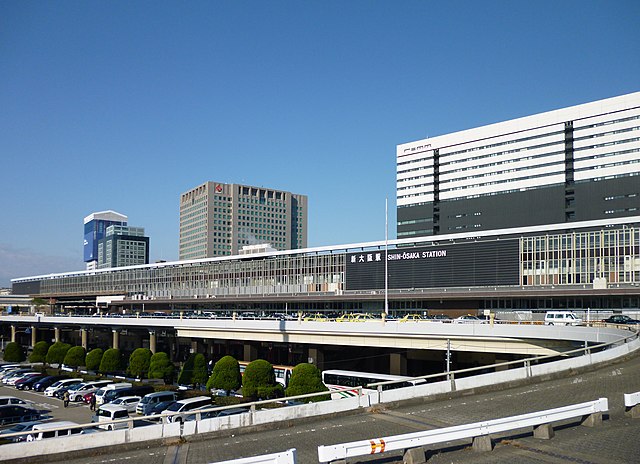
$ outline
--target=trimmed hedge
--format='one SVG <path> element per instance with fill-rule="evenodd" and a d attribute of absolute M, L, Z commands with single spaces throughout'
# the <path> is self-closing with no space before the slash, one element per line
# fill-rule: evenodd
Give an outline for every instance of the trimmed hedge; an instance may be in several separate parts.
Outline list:
<path fill-rule="evenodd" d="M 10 342 L 5 346 L 4 353 L 4 361 L 9 362 L 21 362 L 25 360 L 25 355 L 24 348 L 16 342 Z"/>
<path fill-rule="evenodd" d="M 233 356 L 225 356 L 216 362 L 213 368 L 212 373 L 208 380 L 206 385 L 207 391 L 211 391 L 213 389 L 219 389 L 224 390 L 228 395 L 230 391 L 239 389 L 242 384 L 242 377 L 240 373 L 239 363 Z"/>

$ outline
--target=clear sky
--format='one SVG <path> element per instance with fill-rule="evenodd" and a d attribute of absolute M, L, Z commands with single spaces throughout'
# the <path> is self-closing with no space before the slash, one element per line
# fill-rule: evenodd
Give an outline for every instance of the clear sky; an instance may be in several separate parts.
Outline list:
<path fill-rule="evenodd" d="M 311 1 L 39 1 L 5 0 L 0 2 L 0 158 L 2 202 L 0 229 L 0 286 L 8 286 L 10 278 L 82 269 L 83 218 L 92 212 L 112 209 L 128 216 L 130 225 L 144 227 L 151 241 L 151 261 L 178 259 L 179 194 L 208 180 L 266 186 L 309 196 L 309 247 L 385 239 L 385 198 L 389 199 L 389 236 L 395 238 L 395 148 L 397 144 L 640 90 L 640 1 L 625 1 Z"/>

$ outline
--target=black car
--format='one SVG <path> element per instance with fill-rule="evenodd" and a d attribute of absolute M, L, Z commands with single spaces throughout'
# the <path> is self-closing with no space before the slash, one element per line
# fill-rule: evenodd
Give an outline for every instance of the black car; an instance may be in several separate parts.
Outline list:
<path fill-rule="evenodd" d="M 633 319 L 626 315 L 613 315 L 603 321 L 606 323 L 615 324 L 627 324 L 631 325 L 640 324 L 640 320 Z"/>
<path fill-rule="evenodd" d="M 161 413 L 171 405 L 177 401 L 175 400 L 168 400 L 170 401 L 166 401 L 160 402 L 153 406 L 147 415 L 152 415 L 159 414 Z"/>
<path fill-rule="evenodd" d="M 40 411 L 20 405 L 6 405 L 4 406 L 0 406 L 0 425 L 10 424 L 23 422 L 40 420 L 43 417 Z"/>
<path fill-rule="evenodd" d="M 38 381 L 48 376 L 45 374 L 40 374 L 42 375 L 35 376 L 20 380 L 15 383 L 15 388 L 21 390 L 30 390 L 34 387 L 32 386 Z"/>
<path fill-rule="evenodd" d="M 36 382 L 33 386 L 34 391 L 42 392 L 43 391 L 54 383 L 62 379 L 68 378 L 68 375 L 56 375 L 52 376 L 48 376 Z"/>

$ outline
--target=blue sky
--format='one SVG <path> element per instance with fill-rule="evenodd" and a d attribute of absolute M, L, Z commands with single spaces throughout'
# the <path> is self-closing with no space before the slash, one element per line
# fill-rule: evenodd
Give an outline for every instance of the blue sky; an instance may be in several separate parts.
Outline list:
<path fill-rule="evenodd" d="M 82 269 L 83 218 L 92 212 L 111 209 L 129 216 L 129 225 L 143 226 L 151 240 L 151 259 L 178 259 L 179 194 L 207 180 L 265 186 L 309 195 L 309 246 L 322 246 L 384 239 L 385 198 L 389 199 L 390 237 L 395 237 L 395 145 L 406 142 L 636 91 L 640 88 L 640 1 L 401 1 L 173 1 L 72 1 L 50 2 L 0 1 L 0 154 L 2 178 L 2 220 L 0 228 L 0 286 L 8 286 L 10 278 Z"/>

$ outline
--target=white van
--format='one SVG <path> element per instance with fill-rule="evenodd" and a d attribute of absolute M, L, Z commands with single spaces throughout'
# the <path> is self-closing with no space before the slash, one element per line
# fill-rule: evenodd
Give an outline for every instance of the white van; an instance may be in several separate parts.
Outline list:
<path fill-rule="evenodd" d="M 118 389 L 127 388 L 131 388 L 133 385 L 130 383 L 122 382 L 120 383 L 112 383 L 105 386 L 99 389 L 95 393 L 96 405 L 100 405 L 104 403 L 104 397 L 107 392 Z"/>
<path fill-rule="evenodd" d="M 72 378 L 70 379 L 63 379 L 56 382 L 50 386 L 46 388 L 44 392 L 45 396 L 49 396 L 50 397 L 54 396 L 56 391 L 61 388 L 72 385 L 77 384 L 82 382 L 84 380 L 81 378 Z"/>
<path fill-rule="evenodd" d="M 570 325 L 575 326 L 580 325 L 584 322 L 573 313 L 569 311 L 548 311 L 545 315 L 544 321 L 545 325 L 564 325 L 562 326 Z"/>
<path fill-rule="evenodd" d="M 86 382 L 82 384 L 78 388 L 74 388 L 72 392 L 70 388 L 70 402 L 76 402 L 83 401 L 84 395 L 95 392 L 100 388 L 105 387 L 113 382 L 110 380 L 102 380 L 100 381 L 94 381 Z"/>
<path fill-rule="evenodd" d="M 156 392 L 145 395 L 137 405 L 136 410 L 137 414 L 147 415 L 154 406 L 161 402 L 170 401 L 175 401 L 177 398 L 175 392 L 169 391 L 159 391 L 161 392 Z"/>
<path fill-rule="evenodd" d="M 108 404 L 104 404 L 97 409 L 95 422 L 96 420 L 98 423 L 98 427 L 103 429 L 110 430 L 128 428 L 128 422 L 108 423 L 106 422 L 122 419 L 126 419 L 130 418 L 127 408 L 120 405 Z"/>
<path fill-rule="evenodd" d="M 67 428 L 77 426 L 80 424 L 69 421 L 56 421 L 34 425 L 31 432 L 25 440 L 30 441 L 39 440 L 51 438 L 82 434 L 84 429 L 80 428 Z M 60 430 L 51 430 L 60 428 Z"/>
<path fill-rule="evenodd" d="M 178 401 L 167 408 L 162 414 L 167 417 L 167 422 L 182 422 L 182 417 L 178 414 L 174 413 L 188 412 L 201 409 L 213 408 L 212 400 L 211 397 L 205 396 L 197 396 L 199 397 L 190 398 Z"/>

